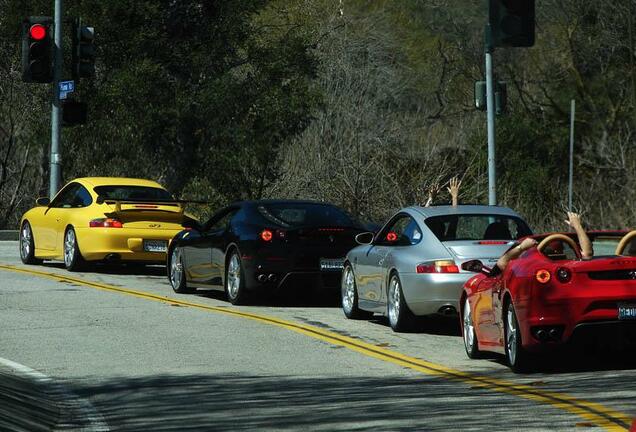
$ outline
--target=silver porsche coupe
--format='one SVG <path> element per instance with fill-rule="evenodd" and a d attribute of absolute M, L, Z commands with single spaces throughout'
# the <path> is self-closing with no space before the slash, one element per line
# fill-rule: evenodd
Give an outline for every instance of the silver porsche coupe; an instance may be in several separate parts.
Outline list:
<path fill-rule="evenodd" d="M 519 238 L 532 234 L 530 228 L 519 215 L 509 208 L 495 206 L 473 205 L 456 206 L 408 207 L 397 212 L 376 234 L 369 232 L 359 234 L 356 239 L 360 245 L 351 250 L 347 255 L 344 263 L 341 286 L 341 297 L 344 314 L 350 319 L 363 319 L 372 317 L 374 312 L 386 315 L 393 330 L 398 331 L 408 330 L 412 325 L 416 316 L 440 315 L 453 315 L 457 313 L 460 294 L 463 284 L 475 274 L 461 269 L 461 263 L 477 258 L 490 267 Z"/>

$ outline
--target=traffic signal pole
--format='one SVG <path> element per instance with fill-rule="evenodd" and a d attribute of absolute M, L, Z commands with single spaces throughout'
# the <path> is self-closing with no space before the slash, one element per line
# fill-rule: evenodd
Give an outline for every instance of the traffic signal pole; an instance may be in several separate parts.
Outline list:
<path fill-rule="evenodd" d="M 492 39 L 491 26 L 487 23 L 485 33 L 485 55 L 486 77 L 486 91 L 487 113 L 487 127 L 488 149 L 488 189 L 489 205 L 497 205 L 496 192 L 496 176 L 495 153 L 495 109 L 492 60 L 492 53 L 494 50 Z"/>
<path fill-rule="evenodd" d="M 61 127 L 61 112 L 59 83 L 61 78 L 63 58 L 62 41 L 62 22 L 63 0 L 55 0 L 54 23 L 54 56 L 53 79 L 53 96 L 51 120 L 51 135 L 50 168 L 49 196 L 51 201 L 59 189 L 61 173 L 60 171 L 61 163 L 60 145 Z"/>

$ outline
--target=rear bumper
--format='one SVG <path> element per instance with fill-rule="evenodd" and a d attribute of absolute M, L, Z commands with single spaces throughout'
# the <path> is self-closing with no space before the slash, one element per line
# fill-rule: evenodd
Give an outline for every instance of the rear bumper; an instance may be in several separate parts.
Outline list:
<path fill-rule="evenodd" d="M 246 259 L 243 256 L 243 268 L 246 274 L 247 290 L 254 290 L 279 291 L 288 290 L 293 291 L 317 289 L 329 291 L 336 291 L 340 289 L 341 270 L 320 271 L 319 269 L 295 266 L 287 260 L 274 261 L 263 259 Z"/>
<path fill-rule="evenodd" d="M 528 315 L 521 326 L 524 347 L 530 350 L 540 350 L 554 346 L 585 343 L 605 342 L 613 338 L 626 339 L 636 342 L 636 320 L 618 320 L 618 311 L 617 306 L 623 299 L 611 299 L 591 300 L 580 297 L 542 305 L 539 309 L 536 304 L 529 303 Z M 549 337 L 539 337 L 538 330 L 553 331 L 553 336 Z"/>
<path fill-rule="evenodd" d="M 166 257 L 166 252 L 144 252 L 143 245 L 143 240 L 161 240 L 169 243 L 180 230 L 178 229 L 163 230 L 120 228 L 75 228 L 79 248 L 84 259 L 88 261 L 118 260 L 125 261 L 154 262 L 165 263 Z"/>
<path fill-rule="evenodd" d="M 400 273 L 400 279 L 405 300 L 410 309 L 414 314 L 419 316 L 428 315 L 439 313 L 450 312 L 449 307 L 454 309 L 456 313 L 459 309 L 459 299 L 465 282 L 473 276 L 473 273 L 437 274 Z"/>

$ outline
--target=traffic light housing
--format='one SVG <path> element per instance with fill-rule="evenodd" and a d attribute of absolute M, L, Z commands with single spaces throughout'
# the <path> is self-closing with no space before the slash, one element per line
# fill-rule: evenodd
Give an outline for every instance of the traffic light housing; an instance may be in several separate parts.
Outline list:
<path fill-rule="evenodd" d="M 503 115 L 507 110 L 507 83 L 503 81 L 494 81 L 494 91 L 495 113 L 497 115 Z M 474 88 L 474 102 L 476 110 L 486 111 L 487 107 L 487 96 L 486 81 L 476 81 Z"/>
<path fill-rule="evenodd" d="M 492 33 L 492 41 L 493 47 L 530 47 L 534 45 L 535 37 L 535 0 L 489 0 L 489 22 Z"/>
<path fill-rule="evenodd" d="M 40 17 L 32 16 L 27 18 L 23 21 L 21 29 L 22 45 L 22 79 L 24 82 L 47 83 L 52 82 L 53 76 L 53 21 L 51 17 Z"/>
<path fill-rule="evenodd" d="M 74 22 L 72 30 L 72 72 L 73 78 L 77 81 L 81 78 L 90 78 L 94 76 L 95 72 L 95 63 L 94 28 L 82 25 L 81 20 L 79 19 Z"/>
<path fill-rule="evenodd" d="M 83 102 L 77 101 L 73 99 L 66 99 L 61 101 L 62 113 L 62 126 L 67 127 L 86 124 L 87 120 L 87 104 Z"/>

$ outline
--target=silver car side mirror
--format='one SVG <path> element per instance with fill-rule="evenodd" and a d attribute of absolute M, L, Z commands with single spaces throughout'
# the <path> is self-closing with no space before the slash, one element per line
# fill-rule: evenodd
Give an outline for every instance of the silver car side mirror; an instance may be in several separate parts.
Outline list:
<path fill-rule="evenodd" d="M 355 237 L 356 242 L 359 244 L 363 245 L 367 245 L 372 243 L 374 237 L 374 233 L 370 232 L 362 232 L 364 233 L 357 234 Z"/>

